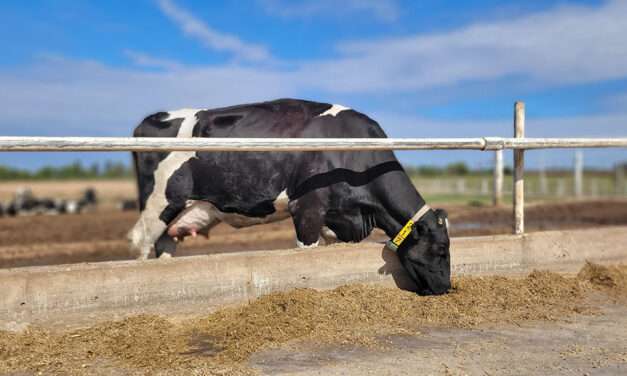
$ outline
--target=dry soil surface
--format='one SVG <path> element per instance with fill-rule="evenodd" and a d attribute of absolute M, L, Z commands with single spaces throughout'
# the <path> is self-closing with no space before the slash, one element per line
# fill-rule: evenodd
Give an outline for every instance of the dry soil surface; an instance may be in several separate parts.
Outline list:
<path fill-rule="evenodd" d="M 493 325 L 472 329 L 430 328 L 422 331 L 420 335 L 397 335 L 381 338 L 389 346 L 385 351 L 352 346 L 304 346 L 266 351 L 255 355 L 249 365 L 266 375 L 474 375 L 627 375 L 627 308 L 623 305 L 608 305 L 600 308 L 599 315 L 576 315 L 563 321 L 522 323 L 515 325 Z"/>
<path fill-rule="evenodd" d="M 0 218 L 0 267 L 10 267 L 130 259 L 125 235 L 139 216 L 136 212 L 123 212 L 109 209 L 80 215 L 9 217 Z M 526 230 L 532 231 L 627 224 L 627 200 L 593 201 L 529 205 L 526 211 Z M 237 230 L 222 224 L 213 229 L 209 240 L 200 237 L 186 240 L 177 252 L 176 256 L 252 250 L 285 249 L 294 248 L 295 238 L 292 222 L 288 219 L 281 222 L 251 227 Z M 490 207 L 444 206 L 449 211 L 452 236 L 470 236 L 511 232 L 511 207 L 494 208 Z M 379 241 L 387 239 L 381 231 L 375 231 L 369 240 Z"/>

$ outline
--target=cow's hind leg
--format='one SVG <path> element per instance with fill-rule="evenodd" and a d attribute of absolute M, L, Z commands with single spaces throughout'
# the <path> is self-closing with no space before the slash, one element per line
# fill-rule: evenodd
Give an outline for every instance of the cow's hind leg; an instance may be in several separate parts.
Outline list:
<path fill-rule="evenodd" d="M 141 214 L 139 219 L 128 235 L 131 252 L 139 259 L 147 259 L 153 247 L 164 232 L 167 227 L 165 223 L 159 219 L 158 213 L 155 213 L 150 210 L 144 210 Z"/>
<path fill-rule="evenodd" d="M 141 213 L 140 218 L 128 235 L 131 245 L 131 250 L 136 252 L 139 259 L 147 259 L 153 246 L 159 254 L 163 253 L 167 249 L 171 249 L 173 241 L 165 238 L 167 226 L 181 212 L 185 209 L 186 201 L 192 192 L 193 186 L 192 175 L 188 163 L 184 163 L 180 168 L 170 176 L 165 187 L 165 192 L 161 193 L 156 190 L 151 195 L 147 201 L 145 210 Z"/>
<path fill-rule="evenodd" d="M 290 202 L 288 206 L 294 223 L 296 234 L 296 245 L 300 248 L 309 248 L 318 246 L 319 239 L 322 228 L 324 224 L 324 217 L 326 212 L 326 208 L 323 204 L 323 200 L 317 192 L 311 192 Z"/>

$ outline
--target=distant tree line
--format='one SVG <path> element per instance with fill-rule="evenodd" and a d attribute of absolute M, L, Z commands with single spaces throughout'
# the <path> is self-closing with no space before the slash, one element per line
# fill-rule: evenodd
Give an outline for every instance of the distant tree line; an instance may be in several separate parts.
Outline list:
<path fill-rule="evenodd" d="M 405 166 L 405 169 L 410 176 L 432 177 L 443 176 L 465 176 L 469 175 L 476 176 L 489 176 L 493 174 L 493 167 L 472 169 L 464 162 L 454 162 L 443 167 L 433 166 Z M 600 168 L 585 168 L 584 171 L 587 175 L 595 175 L 604 176 L 614 174 L 616 169 L 622 168 L 627 172 L 627 164 L 618 164 L 613 168 L 606 169 Z M 546 168 L 545 173 L 552 176 L 571 176 L 573 172 L 572 168 L 565 168 Z M 536 169 L 526 167 L 525 174 L 531 175 L 538 174 L 540 171 Z M 509 176 L 513 175 L 513 170 L 511 166 L 504 166 L 504 175 Z"/>
<path fill-rule="evenodd" d="M 103 164 L 94 163 L 89 166 L 84 166 L 80 161 L 76 161 L 70 164 L 62 166 L 45 166 L 33 171 L 24 169 L 19 169 L 0 165 L 0 180 L 59 180 L 82 179 L 118 179 L 129 178 L 134 176 L 133 168 L 122 162 L 116 162 L 108 161 Z M 460 176 L 481 173 L 492 174 L 491 170 L 480 171 L 478 170 L 472 170 L 463 162 L 455 162 L 444 167 L 428 166 L 406 166 L 406 170 L 409 175 L 432 176 L 451 175 Z"/>
<path fill-rule="evenodd" d="M 131 167 L 122 162 L 118 162 L 108 161 L 103 164 L 94 163 L 88 166 L 84 166 L 79 160 L 70 164 L 62 166 L 45 166 L 35 170 L 19 169 L 0 165 L 0 180 L 59 180 L 82 179 L 118 179 L 129 178 L 134 175 L 133 170 Z"/>
<path fill-rule="evenodd" d="M 429 177 L 432 176 L 439 176 L 446 175 L 463 176 L 471 174 L 475 175 L 480 174 L 492 174 L 492 170 L 490 169 L 471 170 L 465 162 L 454 162 L 443 167 L 433 166 L 406 166 L 405 169 L 409 175 L 416 175 Z"/>
<path fill-rule="evenodd" d="M 125 163 L 121 162 L 106 161 L 104 164 L 94 163 L 86 167 L 79 161 L 70 164 L 56 167 L 46 166 L 33 171 L 0 165 L 0 181 L 15 180 L 59 180 L 82 179 L 117 179 L 132 178 L 134 174 L 133 168 Z M 407 173 L 411 176 L 433 177 L 442 176 L 491 175 L 493 172 L 492 168 L 472 169 L 464 162 L 455 162 L 442 167 L 425 165 L 426 166 L 405 166 Z M 551 169 L 547 171 L 552 175 L 572 175 L 572 169 Z M 586 169 L 586 174 L 599 174 L 604 175 L 613 172 L 609 170 L 602 170 Z M 504 166 L 504 175 L 511 175 L 513 169 L 509 166 Z M 538 172 L 526 168 L 526 174 L 533 174 Z M 622 166 L 627 169 L 627 164 Z"/>

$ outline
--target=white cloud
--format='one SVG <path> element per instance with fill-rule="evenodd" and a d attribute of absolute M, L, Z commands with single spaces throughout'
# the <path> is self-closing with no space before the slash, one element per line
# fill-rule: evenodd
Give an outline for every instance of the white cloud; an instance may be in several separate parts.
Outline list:
<path fill-rule="evenodd" d="M 61 57 L 48 57 L 33 66 L 0 74 L 4 90 L 0 91 L 0 127 L 18 121 L 33 121 L 35 134 L 40 130 L 68 135 L 61 126 L 65 125 L 76 126 L 80 134 L 89 134 L 98 129 L 104 129 L 111 134 L 124 134 L 128 132 L 128 124 L 119 124 L 129 121 L 135 123 L 143 116 L 154 111 L 190 107 L 208 108 L 288 96 L 299 96 L 310 88 L 298 74 L 263 68 L 253 68 L 234 65 L 199 67 L 179 66 L 178 70 L 149 72 L 137 69 L 126 69 L 108 66 L 98 62 L 65 59 Z M 410 116 L 382 111 L 370 107 L 363 110 L 381 123 L 392 137 L 456 137 L 509 136 L 512 131 L 510 118 L 497 121 L 460 120 L 452 121 L 439 121 L 423 117 Z M 563 136 L 566 129 L 569 136 L 627 136 L 627 113 L 581 116 L 570 118 L 536 118 L 528 116 L 527 135 L 535 137 Z M 106 122 L 108 127 L 100 128 Z"/>
<path fill-rule="evenodd" d="M 342 1 L 330 0 L 292 0 L 288 1 L 284 0 L 259 0 L 268 13 L 287 18 L 305 18 L 315 16 L 334 17 L 341 16 L 345 16 L 350 13 L 363 13 L 368 14 L 374 18 L 386 22 L 391 22 L 397 20 L 400 12 L 396 0 L 346 0 Z"/>
<path fill-rule="evenodd" d="M 513 88 L 534 88 L 555 87 L 623 78 L 627 76 L 627 45 L 624 41 L 627 30 L 623 17 L 627 12 L 627 1 L 613 0 L 596 7 L 563 6 L 509 20 L 485 21 L 454 30 L 430 34 L 421 34 L 370 41 L 351 41 L 340 43 L 336 48 L 337 56 L 315 60 L 292 62 L 290 70 L 286 69 L 282 75 L 294 80 L 294 85 L 331 93 L 379 94 L 436 91 L 439 96 L 444 92 L 478 84 L 482 85 L 506 82 L 507 86 Z M 187 12 L 177 7 L 169 0 L 160 0 L 161 7 L 189 34 L 197 36 L 205 43 L 212 44 L 216 35 L 226 35 L 210 29 Z M 263 2 L 287 13 L 304 14 L 321 11 L 332 11 L 332 7 L 324 0 L 317 2 L 306 1 L 286 4 L 281 1 L 270 0 Z M 226 36 L 234 41 L 228 49 L 238 56 L 248 56 L 250 60 L 271 59 L 265 49 L 249 51 L 237 37 Z M 342 11 L 356 5 L 350 0 Z M 368 1 L 358 3 L 373 9 Z M 388 2 L 375 2 L 381 6 Z"/>
<path fill-rule="evenodd" d="M 309 77 L 319 87 L 330 91 L 345 92 L 411 91 L 511 78 L 509 85 L 516 87 L 525 86 L 547 87 L 615 79 L 627 77 L 627 22 L 623 19 L 627 11 L 627 1 L 612 0 L 599 7 L 586 7 L 564 6 L 510 20 L 478 23 L 457 30 L 372 41 L 359 41 L 343 43 L 338 46 L 339 58 L 305 63 L 303 67 L 303 75 Z"/>
<path fill-rule="evenodd" d="M 159 7 L 164 14 L 177 24 L 186 35 L 197 39 L 206 47 L 213 50 L 232 53 L 238 58 L 245 60 L 256 62 L 271 60 L 271 56 L 268 50 L 263 46 L 245 42 L 236 36 L 218 31 L 212 28 L 186 10 L 180 7 L 170 0 L 158 0 Z"/>
<path fill-rule="evenodd" d="M 151 55 L 142 52 L 131 50 L 123 50 L 124 54 L 131 60 L 134 65 L 141 67 L 155 68 L 159 68 L 167 70 L 171 70 L 180 69 L 182 66 L 182 64 L 178 62 L 173 60 L 155 57 Z"/>
<path fill-rule="evenodd" d="M 0 135 L 65 135 L 80 136 L 97 135 L 127 136 L 143 117 L 150 113 L 184 107 L 212 108 L 239 103 L 259 101 L 288 96 L 300 96 L 308 88 L 302 79 L 292 73 L 255 68 L 227 66 L 192 68 L 184 66 L 172 71 L 147 72 L 140 70 L 111 67 L 97 62 L 69 60 L 58 57 L 50 57 L 38 64 L 11 72 L 0 73 L 3 89 L 0 93 Z M 492 120 L 436 120 L 423 117 L 378 111 L 374 108 L 359 108 L 376 119 L 391 137 L 460 137 L 509 136 L 512 132 L 511 118 Z M 527 135 L 533 137 L 627 137 L 627 113 L 554 118 L 535 118 L 531 112 L 527 119 Z M 479 161 L 488 165 L 491 155 L 479 152 L 413 152 L 400 154 L 403 161 L 415 164 L 426 163 L 444 164 L 458 160 Z M 614 161 L 625 159 L 623 150 L 585 152 L 588 165 L 610 166 Z M 572 158 L 572 152 L 546 152 L 547 164 L 568 165 Z M 540 154 L 533 152 L 529 163 L 534 166 L 533 157 Z"/>
<path fill-rule="evenodd" d="M 233 65 L 209 67 L 186 67 L 170 71 L 149 72 L 141 70 L 112 67 L 93 61 L 78 61 L 56 57 L 46 59 L 32 66 L 0 74 L 3 90 L 0 90 L 0 134 L 59 135 L 128 135 L 136 123 L 149 113 L 183 107 L 209 108 L 288 95 L 296 95 L 296 91 L 283 76 L 271 71 L 254 69 Z"/>

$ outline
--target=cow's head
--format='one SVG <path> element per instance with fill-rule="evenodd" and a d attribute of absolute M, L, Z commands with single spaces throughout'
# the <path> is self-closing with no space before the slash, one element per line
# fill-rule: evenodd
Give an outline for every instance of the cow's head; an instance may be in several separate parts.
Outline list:
<path fill-rule="evenodd" d="M 430 210 L 417 222 L 412 227 L 411 233 L 399 246 L 397 252 L 401 262 L 419 288 L 417 292 L 421 295 L 436 295 L 445 293 L 451 288 L 450 275 L 450 260 L 447 212 L 442 209 Z"/>

